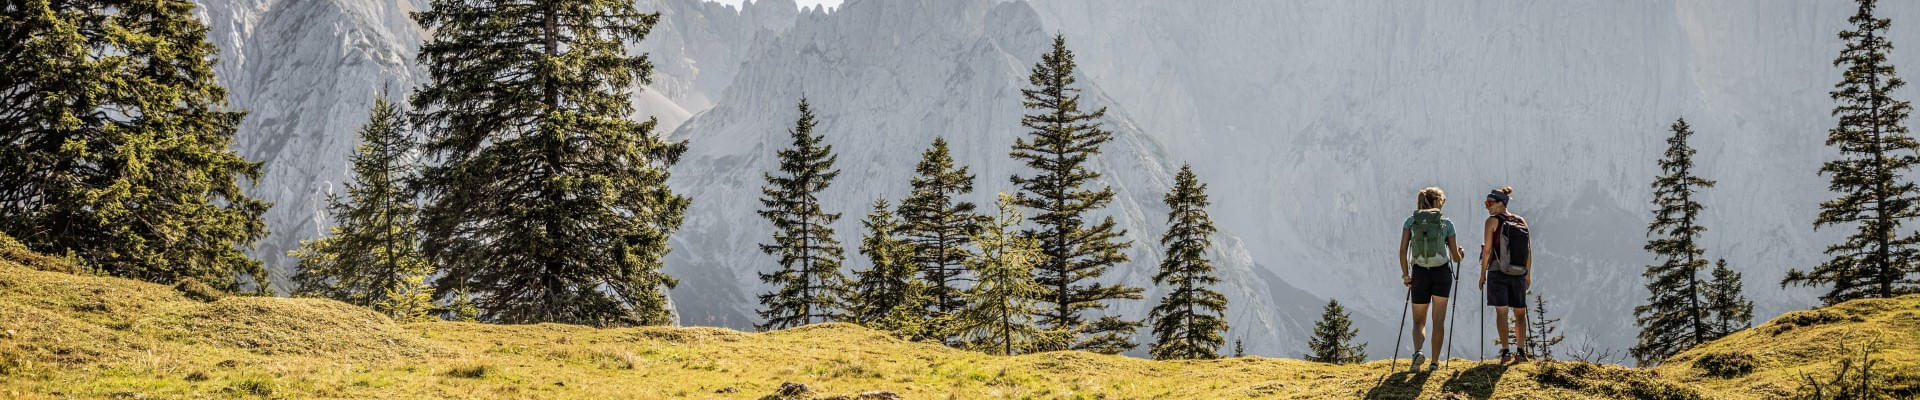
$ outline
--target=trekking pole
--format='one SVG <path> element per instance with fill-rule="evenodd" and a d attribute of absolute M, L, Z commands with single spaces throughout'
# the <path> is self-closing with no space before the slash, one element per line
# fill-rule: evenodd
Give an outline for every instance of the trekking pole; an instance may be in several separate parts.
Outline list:
<path fill-rule="evenodd" d="M 1481 305 L 1477 306 L 1479 317 L 1479 349 L 1476 362 L 1485 361 L 1485 335 L 1486 331 L 1484 310 L 1487 308 L 1484 301 L 1480 301 Z M 1486 297 L 1484 284 L 1477 285 L 1482 293 L 1480 297 L 1484 299 Z M 1483 266 L 1483 275 L 1486 273 Z"/>
<path fill-rule="evenodd" d="M 1460 265 L 1454 265 L 1452 287 L 1449 293 L 1455 297 L 1454 301 L 1450 302 L 1448 311 L 1449 317 L 1445 327 L 1446 355 L 1443 356 L 1443 363 L 1450 368 L 1451 356 L 1451 352 L 1457 339 L 1453 336 L 1454 322 L 1457 318 L 1458 291 L 1457 290 Z"/>
<path fill-rule="evenodd" d="M 1403 298 L 1403 310 L 1400 314 L 1401 317 L 1399 326 L 1396 330 L 1396 341 L 1393 354 L 1390 360 L 1390 374 L 1397 366 L 1397 356 L 1400 349 L 1401 341 L 1401 337 L 1405 334 L 1404 329 L 1405 323 L 1407 316 L 1411 298 L 1411 289 L 1409 284 L 1406 295 Z"/>

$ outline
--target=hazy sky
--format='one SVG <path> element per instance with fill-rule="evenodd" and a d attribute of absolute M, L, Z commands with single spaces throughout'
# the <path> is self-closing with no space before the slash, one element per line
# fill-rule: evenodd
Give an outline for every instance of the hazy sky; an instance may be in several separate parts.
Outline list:
<path fill-rule="evenodd" d="M 830 8 L 837 7 L 843 0 L 796 0 L 796 2 L 801 7 L 811 8 L 816 5 L 825 5 Z M 710 0 L 725 4 L 729 4 L 737 6 L 741 4 L 744 0 Z"/>

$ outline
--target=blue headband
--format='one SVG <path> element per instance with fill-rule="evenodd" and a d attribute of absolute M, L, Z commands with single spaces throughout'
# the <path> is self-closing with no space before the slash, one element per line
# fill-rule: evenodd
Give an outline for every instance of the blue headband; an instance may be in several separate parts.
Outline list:
<path fill-rule="evenodd" d="M 1509 200 L 1509 196 L 1496 190 L 1492 192 L 1488 195 L 1488 198 L 1496 201 L 1502 204 L 1507 204 Z"/>

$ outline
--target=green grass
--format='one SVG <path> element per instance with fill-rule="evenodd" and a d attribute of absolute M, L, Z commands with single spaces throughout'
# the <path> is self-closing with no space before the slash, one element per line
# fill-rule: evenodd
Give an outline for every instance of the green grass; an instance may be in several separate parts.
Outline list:
<path fill-rule="evenodd" d="M 1793 393 L 1804 374 L 1825 372 L 1838 359 L 1868 340 L 1880 339 L 1882 368 L 1897 376 L 1920 377 L 1920 296 L 1860 302 L 1796 313 L 1680 355 L 1659 368 L 1643 369 L 1572 363 L 1493 364 L 1455 360 L 1451 367 L 1430 375 L 1388 371 L 1388 361 L 1345 366 L 1252 357 L 1217 360 L 1162 362 L 1076 351 L 1001 357 L 912 342 L 849 324 L 824 324 L 764 333 L 743 333 L 725 329 L 660 327 L 601 329 L 559 324 L 513 325 L 437 322 L 402 325 L 364 309 L 326 300 L 226 296 L 209 302 L 190 299 L 171 287 L 119 279 L 43 271 L 64 262 L 11 249 L 0 239 L 0 399 L 96 398 L 267 399 L 342 398 L 420 399 L 475 398 L 754 399 L 776 393 L 784 382 L 806 383 L 819 398 L 884 389 L 911 399 L 1031 398 L 1542 399 L 1772 399 Z"/>

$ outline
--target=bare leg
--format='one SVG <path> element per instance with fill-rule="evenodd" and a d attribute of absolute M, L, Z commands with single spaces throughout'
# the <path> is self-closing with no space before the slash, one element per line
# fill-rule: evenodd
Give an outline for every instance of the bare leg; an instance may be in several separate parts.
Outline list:
<path fill-rule="evenodd" d="M 1435 359 L 1441 356 L 1442 347 L 1446 337 L 1447 306 L 1449 299 L 1444 297 L 1433 297 L 1432 299 L 1434 328 L 1431 337 L 1432 342 L 1430 347 L 1435 353 Z"/>
<path fill-rule="evenodd" d="M 1412 315 L 1413 327 L 1411 333 L 1415 353 L 1420 353 L 1425 336 L 1426 317 L 1429 309 L 1429 304 L 1412 304 Z"/>
<path fill-rule="evenodd" d="M 1497 341 L 1502 351 L 1509 350 L 1509 342 L 1507 339 L 1509 336 L 1508 313 L 1509 307 L 1496 307 L 1496 313 Z"/>
<path fill-rule="evenodd" d="M 1514 327 L 1516 334 L 1516 345 L 1523 351 L 1528 348 L 1528 336 L 1526 308 L 1512 308 L 1515 322 Z"/>

